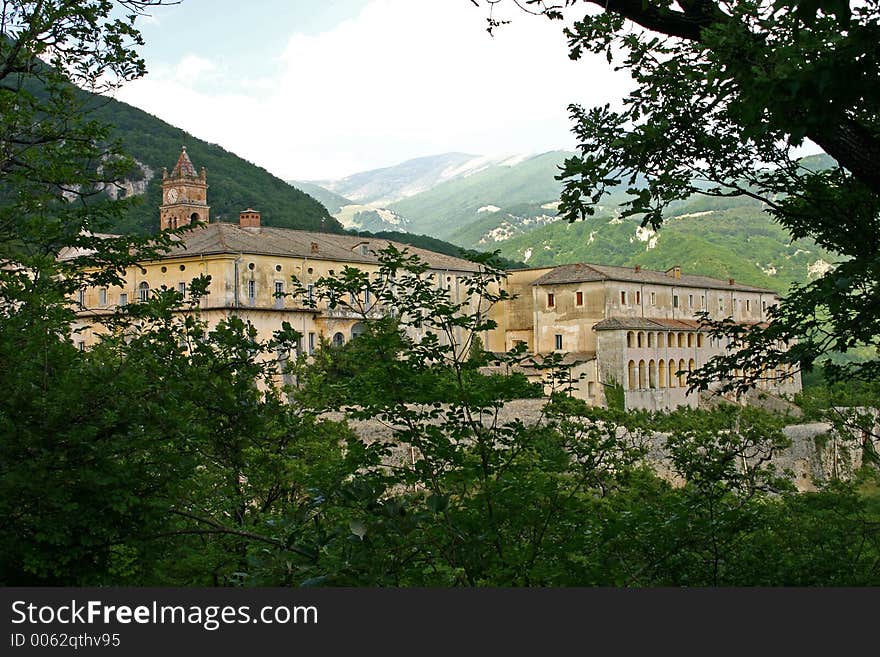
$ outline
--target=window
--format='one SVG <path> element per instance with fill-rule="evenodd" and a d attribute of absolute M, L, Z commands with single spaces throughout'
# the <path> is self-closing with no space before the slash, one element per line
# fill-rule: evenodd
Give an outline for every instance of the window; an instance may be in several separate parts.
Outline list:
<path fill-rule="evenodd" d="M 724 311 L 724 302 L 722 298 L 719 298 L 719 311 Z"/>
<path fill-rule="evenodd" d="M 689 293 L 688 298 L 688 307 L 693 309 L 694 305 L 694 295 Z"/>
<path fill-rule="evenodd" d="M 313 354 L 315 350 L 316 342 L 316 334 L 313 332 L 308 332 L 308 353 Z"/>
<path fill-rule="evenodd" d="M 334 347 L 341 347 L 344 343 L 344 335 L 340 332 L 338 332 L 333 335 L 332 343 Z"/>
<path fill-rule="evenodd" d="M 80 306 L 84 306 L 85 304 L 85 290 L 86 289 L 82 288 L 78 290 L 77 295 L 77 301 Z"/>
<path fill-rule="evenodd" d="M 255 302 L 256 293 L 255 292 L 255 280 L 249 280 L 247 286 L 247 294 L 249 302 L 252 304 Z"/>
<path fill-rule="evenodd" d="M 555 305 L 555 295 L 552 293 L 548 293 L 547 296 L 547 306 L 548 308 L 556 306 Z"/>
<path fill-rule="evenodd" d="M 139 294 L 139 298 L 140 302 L 144 302 L 148 301 L 149 297 L 149 284 L 145 281 L 140 283 L 138 288 Z"/>
<path fill-rule="evenodd" d="M 679 296 L 677 295 L 673 295 L 673 306 L 674 308 L 678 308 L 679 306 Z"/>
<path fill-rule="evenodd" d="M 627 305 L 627 298 L 626 291 L 621 291 L 620 294 L 620 304 L 623 306 Z"/>
<path fill-rule="evenodd" d="M 650 302 L 651 306 L 656 306 L 656 293 L 651 291 L 650 296 Z"/>
<path fill-rule="evenodd" d="M 369 255 L 369 246 L 366 244 L 362 244 L 360 247 L 361 254 L 364 255 Z"/>
<path fill-rule="evenodd" d="M 107 305 L 107 288 L 100 288 L 98 292 L 99 296 L 99 305 L 103 307 Z"/>
<path fill-rule="evenodd" d="M 126 293 L 121 293 L 119 296 L 119 305 L 120 307 L 125 306 L 128 304 L 128 294 Z"/>
<path fill-rule="evenodd" d="M 589 380 L 588 385 L 588 397 L 595 397 L 596 393 L 596 386 L 595 382 Z"/>
<path fill-rule="evenodd" d="M 705 309 L 706 307 L 706 299 L 705 295 L 701 295 L 700 307 L 701 309 Z"/>
<path fill-rule="evenodd" d="M 283 308 L 284 304 L 284 283 L 281 281 L 274 281 L 274 288 L 275 308 Z"/>
<path fill-rule="evenodd" d="M 83 341 L 79 341 L 78 344 L 78 349 L 81 351 L 85 351 L 85 342 Z"/>
<path fill-rule="evenodd" d="M 560 334 L 556 334 L 555 337 L 555 348 L 556 350 L 560 350 L 563 348 L 563 344 L 562 340 L 563 336 Z"/>
<path fill-rule="evenodd" d="M 576 305 L 578 306 L 582 306 L 583 304 L 583 292 L 577 290 L 576 295 Z"/>
<path fill-rule="evenodd" d="M 735 313 L 737 309 L 737 299 L 735 298 L 733 299 L 732 300 L 732 312 L 734 312 Z"/>
<path fill-rule="evenodd" d="M 179 281 L 177 287 L 178 291 L 181 295 L 185 296 L 186 292 L 186 283 L 182 281 Z"/>
<path fill-rule="evenodd" d="M 371 294 L 369 288 L 365 288 L 364 291 L 364 302 L 365 306 L 369 306 L 371 302 Z"/>
<path fill-rule="evenodd" d="M 350 292 L 349 295 L 349 305 L 353 307 L 354 306 L 356 305 L 358 300 L 357 296 L 354 292 Z"/>
<path fill-rule="evenodd" d="M 746 310 L 747 312 L 751 312 L 751 303 L 750 299 L 747 299 L 746 302 Z"/>
<path fill-rule="evenodd" d="M 637 306 L 641 304 L 641 292 L 637 290 L 635 293 L 635 303 Z"/>
<path fill-rule="evenodd" d="M 314 293 L 314 284 L 308 284 L 307 289 L 307 298 L 309 302 L 314 301 L 315 296 Z"/>
<path fill-rule="evenodd" d="M 762 301 L 762 312 L 766 312 L 767 306 L 767 305 L 766 301 Z"/>

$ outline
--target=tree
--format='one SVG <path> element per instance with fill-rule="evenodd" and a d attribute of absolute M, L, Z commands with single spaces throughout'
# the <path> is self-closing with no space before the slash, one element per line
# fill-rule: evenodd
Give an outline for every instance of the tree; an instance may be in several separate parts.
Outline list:
<path fill-rule="evenodd" d="M 121 434 L 114 434 L 106 451 L 96 451 L 107 425 L 126 425 L 126 413 L 116 419 L 100 414 L 79 425 L 79 413 L 90 414 L 92 400 L 109 398 L 112 379 L 94 379 L 100 368 L 91 368 L 70 341 L 70 323 L 76 310 L 70 299 L 74 291 L 86 284 L 108 285 L 117 282 L 127 266 L 163 247 L 163 238 L 151 246 L 124 237 L 99 239 L 93 234 L 122 209 L 101 192 L 131 165 L 109 138 L 107 128 L 89 119 L 75 85 L 103 91 L 143 73 L 144 67 L 135 50 L 141 39 L 134 25 L 137 13 L 161 0 L 111 2 L 104 0 L 78 2 L 13 0 L 0 7 L 0 347 L 5 398 L 0 413 L 0 479 L 4 484 L 3 505 L 13 535 L 5 542 L 0 576 L 5 583 L 21 578 L 44 582 L 64 581 L 78 570 L 87 578 L 100 559 L 85 546 L 107 543 L 106 529 L 137 521 L 145 507 L 132 502 L 139 485 L 150 477 L 133 462 L 118 458 Z M 135 507 L 123 524 L 118 517 Z M 112 489 L 118 496 L 101 497 Z"/>
<path fill-rule="evenodd" d="M 127 204 L 114 202 L 103 191 L 131 170 L 133 163 L 109 137 L 109 127 L 89 118 L 89 110 L 102 101 L 101 95 L 83 94 L 78 88 L 103 93 L 143 74 L 146 69 L 135 48 L 143 43 L 135 24 L 138 15 L 149 7 L 163 4 L 163 0 L 90 0 L 75 3 L 54 0 L 4 2 L 0 11 L 0 224 L 0 304 L 2 310 L 32 308 L 44 315 L 67 306 L 65 298 L 79 287 L 88 284 L 106 285 L 118 282 L 125 267 L 163 247 L 162 238 L 148 248 L 144 241 L 130 238 L 95 239 L 94 235 L 122 213 Z"/>
<path fill-rule="evenodd" d="M 580 154 L 567 160 L 558 178 L 565 182 L 559 211 L 570 221 L 589 218 L 608 189 L 622 182 L 630 186 L 623 214 L 641 217 L 644 225 L 660 228 L 668 204 L 693 194 L 755 197 L 796 238 L 809 237 L 841 257 L 833 269 L 813 281 L 792 289 L 770 315 L 771 325 L 745 329 L 729 321 L 709 323 L 711 329 L 732 339 L 729 355 L 709 362 L 690 379 L 701 388 L 723 376 L 727 389 L 745 390 L 793 364 L 808 370 L 818 358 L 857 347 L 880 345 L 880 269 L 877 258 L 880 230 L 880 106 L 880 6 L 879 2 L 708 0 L 585 0 L 591 11 L 565 28 L 571 58 L 578 59 L 586 52 L 601 53 L 632 76 L 637 87 L 624 99 L 622 109 L 570 107 Z M 792 153 L 807 140 L 817 143 L 836 161 L 825 170 L 807 166 Z M 831 375 L 877 379 L 880 359 L 828 366 Z M 553 19 L 564 19 L 579 2 L 571 0 L 556 4 L 527 0 L 528 9 Z M 745 369 L 744 377 L 733 381 L 726 376 L 734 369 Z M 501 24 L 490 16 L 490 31 Z"/>

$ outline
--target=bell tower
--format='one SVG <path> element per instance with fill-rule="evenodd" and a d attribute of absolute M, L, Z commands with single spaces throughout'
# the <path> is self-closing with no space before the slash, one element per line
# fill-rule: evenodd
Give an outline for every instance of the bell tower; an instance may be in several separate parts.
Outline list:
<path fill-rule="evenodd" d="M 183 146 L 177 162 L 169 176 L 167 169 L 163 168 L 162 177 L 162 205 L 160 205 L 160 230 L 177 228 L 197 222 L 209 223 L 209 208 L 207 201 L 206 171 L 204 167 L 197 173 L 186 151 L 187 147 Z"/>

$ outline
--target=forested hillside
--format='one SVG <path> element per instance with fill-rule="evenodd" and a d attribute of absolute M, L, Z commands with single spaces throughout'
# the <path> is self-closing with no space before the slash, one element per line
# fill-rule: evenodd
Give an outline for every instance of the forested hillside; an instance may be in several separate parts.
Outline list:
<path fill-rule="evenodd" d="M 573 223 L 561 221 L 498 244 L 502 255 L 535 266 L 579 262 L 632 266 L 638 264 L 647 268 L 664 270 L 673 265 L 681 265 L 684 271 L 722 278 L 733 278 L 741 282 L 785 292 L 793 282 L 803 282 L 822 273 L 834 260 L 833 256 L 810 240 L 791 240 L 785 229 L 771 220 L 756 203 L 715 210 L 705 209 L 713 200 L 697 198 L 673 217 L 657 232 L 641 228 L 635 219 L 622 219 L 607 215 Z"/>
<path fill-rule="evenodd" d="M 111 230 L 126 233 L 148 233 L 158 230 L 158 207 L 161 202 L 161 167 L 172 169 L 184 144 L 196 168 L 207 167 L 209 189 L 208 196 L 212 221 L 237 221 L 239 211 L 249 207 L 260 210 L 264 224 L 280 227 L 340 232 L 342 227 L 317 200 L 268 172 L 215 144 L 210 144 L 143 111 L 124 103 L 104 98 L 91 97 L 92 117 L 114 126 L 127 151 L 140 162 L 153 171 L 141 202 L 131 209 Z"/>

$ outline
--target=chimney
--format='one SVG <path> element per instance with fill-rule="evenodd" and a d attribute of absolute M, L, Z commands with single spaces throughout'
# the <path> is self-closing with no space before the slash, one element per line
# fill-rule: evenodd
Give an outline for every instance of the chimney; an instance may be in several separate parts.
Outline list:
<path fill-rule="evenodd" d="M 252 209 L 251 207 L 246 210 L 240 212 L 240 227 L 244 228 L 249 227 L 260 227 L 260 212 Z"/>
<path fill-rule="evenodd" d="M 674 266 L 665 272 L 667 275 L 680 280 L 681 274 L 681 266 Z"/>
<path fill-rule="evenodd" d="M 639 273 L 641 270 L 641 265 L 637 264 L 634 267 L 634 271 L 635 273 Z"/>
<path fill-rule="evenodd" d="M 733 278 L 729 278 L 728 281 L 729 285 L 731 285 L 731 286 L 735 284 L 735 279 Z"/>
<path fill-rule="evenodd" d="M 317 253 L 319 249 L 319 244 L 316 242 L 311 242 L 310 249 L 312 254 L 313 253 Z"/>

